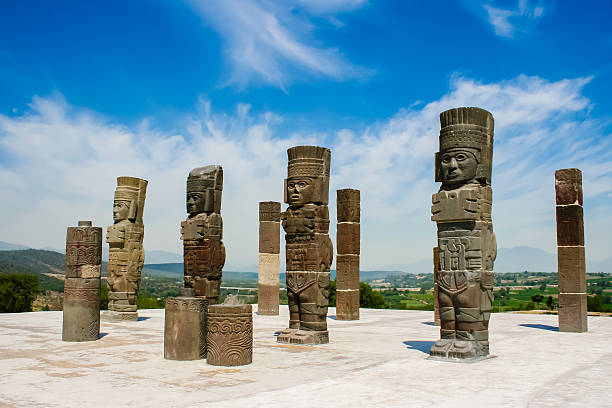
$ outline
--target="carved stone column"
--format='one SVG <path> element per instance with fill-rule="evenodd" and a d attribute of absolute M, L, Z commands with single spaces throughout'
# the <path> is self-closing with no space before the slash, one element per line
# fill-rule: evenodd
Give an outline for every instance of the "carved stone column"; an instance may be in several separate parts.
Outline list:
<path fill-rule="evenodd" d="M 208 314 L 207 363 L 212 365 L 221 366 L 233 366 L 246 365 L 252 363 L 253 335 L 252 305 L 230 304 L 225 303 L 218 305 L 210 305 Z"/>
<path fill-rule="evenodd" d="M 207 355 L 206 340 L 207 342 L 207 310 L 208 304 L 207 300 L 195 297 L 195 292 L 190 288 L 186 288 L 181 290 L 181 296 L 174 298 L 170 297 L 166 299 L 165 308 L 164 349 L 164 358 L 172 360 L 190 360 L 205 359 Z"/>
<path fill-rule="evenodd" d="M 223 170 L 221 166 L 214 165 L 192 169 L 187 180 L 187 211 L 189 215 L 187 219 L 181 223 L 181 237 L 184 247 L 184 283 L 186 288 L 193 288 L 197 297 L 207 299 L 210 304 L 218 303 L 223 268 L 225 261 L 225 247 L 222 241 L 223 222 L 220 214 L 223 182 Z"/>
<path fill-rule="evenodd" d="M 557 170 L 555 174 L 557 235 L 558 255 L 559 321 L 559 330 L 565 332 L 587 332 L 587 305 L 585 251 L 584 242 L 582 179 L 582 173 L 578 168 Z"/>
<path fill-rule="evenodd" d="M 139 178 L 131 177 L 118 177 L 114 198 L 113 215 L 114 224 L 108 227 L 106 241 L 109 245 L 108 279 L 109 297 L 108 311 L 103 312 L 102 317 L 103 321 L 118 321 L 127 320 L 134 321 L 138 320 L 137 305 L 138 292 L 145 255 L 143 244 L 144 232 L 143 215 L 148 181 Z"/>
<path fill-rule="evenodd" d="M 360 282 L 359 273 L 360 247 L 360 191 L 352 189 L 337 190 L 337 247 L 336 270 L 336 319 L 341 320 L 359 320 L 359 309 L 360 303 L 359 286 Z"/>
<path fill-rule="evenodd" d="M 493 266 L 497 251 L 497 245 L 492 226 L 491 211 L 492 202 L 491 175 L 493 140 L 493 116 L 488 112 L 479 108 L 468 107 L 452 109 L 441 113 L 440 152 L 435 155 L 436 181 L 442 182 L 439 192 L 432 196 L 432 220 L 436 222 L 439 249 L 438 296 L 441 324 L 441 337 L 430 350 L 430 356 L 440 359 L 475 360 L 486 358 L 489 353 L 488 327 L 493 298 Z"/>
<path fill-rule="evenodd" d="M 91 221 L 78 221 L 78 227 L 68 227 L 66 242 L 66 270 L 63 305 L 63 320 L 62 341 L 89 341 L 98 339 L 100 331 L 100 287 L 102 243 L 102 227 L 92 227 Z"/>
<path fill-rule="evenodd" d="M 329 186 L 329 173 L 331 153 L 329 149 L 315 146 L 299 146 L 288 149 L 288 177 L 285 181 L 285 201 L 290 206 L 281 214 L 282 224 L 286 234 L 286 277 L 290 319 L 288 328 L 282 331 L 276 340 L 283 343 L 315 344 L 328 343 L 327 316 L 329 301 L 330 268 L 333 258 L 333 246 L 328 234 L 329 226 L 328 196 Z"/>
<path fill-rule="evenodd" d="M 280 258 L 280 212 L 281 206 L 279 202 L 259 202 L 259 247 L 258 292 L 258 314 L 263 315 L 279 315 L 279 280 Z"/>

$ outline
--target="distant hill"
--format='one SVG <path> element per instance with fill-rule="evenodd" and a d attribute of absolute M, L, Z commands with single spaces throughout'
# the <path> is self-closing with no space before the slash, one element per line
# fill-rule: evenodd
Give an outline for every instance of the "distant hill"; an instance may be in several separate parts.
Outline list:
<path fill-rule="evenodd" d="M 0 251 L 4 251 L 21 250 L 29 249 L 28 247 L 21 245 L 17 244 L 13 244 L 2 241 L 0 241 Z"/>
<path fill-rule="evenodd" d="M 45 275 L 45 273 L 56 274 L 63 274 L 65 265 L 65 255 L 52 251 L 29 249 L 24 250 L 8 250 L 0 251 L 0 272 L 5 273 L 21 273 L 37 275 L 42 288 L 47 290 L 62 291 L 64 286 L 63 281 L 60 279 Z"/>

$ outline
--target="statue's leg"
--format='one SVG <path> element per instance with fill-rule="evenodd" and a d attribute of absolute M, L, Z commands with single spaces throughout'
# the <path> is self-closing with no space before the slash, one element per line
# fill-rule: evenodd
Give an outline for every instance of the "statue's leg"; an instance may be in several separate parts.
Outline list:
<path fill-rule="evenodd" d="M 453 306 L 453 300 L 451 296 L 442 290 L 438 290 L 438 295 L 439 307 L 441 324 L 440 335 L 440 339 L 434 344 L 430 350 L 430 355 L 441 357 L 448 357 L 448 351 L 451 347 L 455 338 L 455 309 Z"/>
<path fill-rule="evenodd" d="M 483 357 L 488 355 L 488 312 L 486 318 L 482 309 L 482 300 L 486 293 L 481 289 L 480 284 L 472 285 L 464 292 L 458 295 L 456 302 L 457 306 L 456 315 L 456 340 L 453 348 L 449 352 L 449 357 L 460 358 L 474 358 Z"/>
<path fill-rule="evenodd" d="M 288 297 L 289 315 L 289 329 L 300 329 L 300 317 L 298 299 L 298 295 L 294 294 L 291 290 L 287 290 Z"/>

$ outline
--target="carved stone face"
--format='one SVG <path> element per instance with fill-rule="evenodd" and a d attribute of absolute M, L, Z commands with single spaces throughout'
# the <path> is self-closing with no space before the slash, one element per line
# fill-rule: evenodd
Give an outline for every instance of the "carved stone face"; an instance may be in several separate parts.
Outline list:
<path fill-rule="evenodd" d="M 130 206 L 131 203 L 129 201 L 115 200 L 113 210 L 113 219 L 115 223 L 123 220 L 127 220 L 129 218 Z"/>
<path fill-rule="evenodd" d="M 442 182 L 446 184 L 456 184 L 465 183 L 474 179 L 477 171 L 478 161 L 473 153 L 465 150 L 458 149 L 454 150 L 450 150 L 443 153 L 440 160 L 441 173 Z"/>
<path fill-rule="evenodd" d="M 290 206 L 303 205 L 314 201 L 314 179 L 307 177 L 297 177 L 288 179 L 287 184 L 287 196 L 288 202 Z"/>
<path fill-rule="evenodd" d="M 187 212 L 190 214 L 195 214 L 199 213 L 204 212 L 206 207 L 207 202 L 207 195 L 203 192 L 187 192 L 187 199 L 186 203 L 187 207 Z"/>

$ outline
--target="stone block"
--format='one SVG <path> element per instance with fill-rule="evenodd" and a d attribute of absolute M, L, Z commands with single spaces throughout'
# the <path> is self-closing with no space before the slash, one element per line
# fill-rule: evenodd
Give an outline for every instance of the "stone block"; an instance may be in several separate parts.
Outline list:
<path fill-rule="evenodd" d="M 221 366 L 236 366 L 250 364 L 252 360 L 253 336 L 253 330 L 252 305 L 235 305 L 221 304 L 209 306 L 208 321 L 207 352 L 207 363 L 212 365 Z"/>
<path fill-rule="evenodd" d="M 558 285 L 559 293 L 586 293 L 586 279 L 585 256 L 585 248 L 582 246 L 573 246 L 571 247 L 558 247 Z"/>
<path fill-rule="evenodd" d="M 582 179 L 582 174 L 580 170 L 575 168 L 571 168 L 569 169 L 560 169 L 555 172 L 555 180 L 556 202 L 557 205 L 583 204 Z"/>
<path fill-rule="evenodd" d="M 587 332 L 587 294 L 567 294 L 559 293 L 559 331 L 564 332 Z"/>
<path fill-rule="evenodd" d="M 556 207 L 557 233 L 557 246 L 584 246 L 583 208 L 579 205 L 565 205 Z"/>
<path fill-rule="evenodd" d="M 166 298 L 165 309 L 164 348 L 164 358 L 172 360 L 194 360 L 206 358 L 207 354 L 207 314 L 208 302 L 204 299 L 192 297 L 180 297 L 172 298 Z"/>
<path fill-rule="evenodd" d="M 266 201 L 268 202 L 259 202 L 259 222 L 280 222 L 280 218 L 281 206 L 280 202 Z"/>
<path fill-rule="evenodd" d="M 83 278 L 66 278 L 65 281 L 63 306 L 62 341 L 72 341 L 76 342 L 97 340 L 99 338 L 100 326 L 100 278 L 89 279 Z"/>
<path fill-rule="evenodd" d="M 337 320 L 359 320 L 359 310 L 360 302 L 359 289 L 354 290 L 337 290 L 336 295 L 336 316 Z"/>
<path fill-rule="evenodd" d="M 269 254 L 259 253 L 258 276 L 258 283 L 263 284 L 278 284 L 279 280 L 280 260 L 280 255 L 276 254 Z"/>
<path fill-rule="evenodd" d="M 268 221 L 263 221 L 259 223 L 259 253 L 267 253 L 280 254 L 280 222 Z"/>
<path fill-rule="evenodd" d="M 360 224 L 356 223 L 339 223 L 337 226 L 337 239 L 336 241 L 338 254 L 360 254 Z"/>
<path fill-rule="evenodd" d="M 336 287 L 338 290 L 359 289 L 360 278 L 359 271 L 359 255 L 338 255 L 336 261 Z"/>
<path fill-rule="evenodd" d="M 353 189 L 342 189 L 337 191 L 337 222 L 351 222 L 360 223 L 360 191 Z"/>
<path fill-rule="evenodd" d="M 258 315 L 279 315 L 279 284 L 264 284 L 260 283 L 258 286 Z"/>

